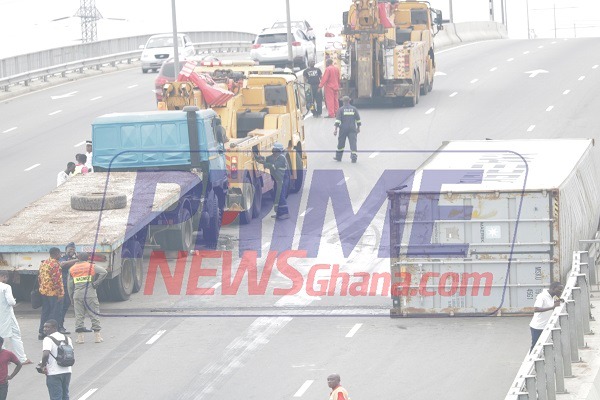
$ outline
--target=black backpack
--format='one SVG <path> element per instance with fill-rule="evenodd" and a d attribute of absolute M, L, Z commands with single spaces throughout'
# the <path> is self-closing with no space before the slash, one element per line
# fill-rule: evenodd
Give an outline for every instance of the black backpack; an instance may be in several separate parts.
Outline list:
<path fill-rule="evenodd" d="M 74 365 L 75 361 L 74 351 L 73 347 L 69 344 L 68 337 L 64 334 L 64 339 L 60 341 L 51 336 L 47 336 L 57 345 L 57 355 L 56 357 L 50 353 L 60 367 L 69 367 Z"/>

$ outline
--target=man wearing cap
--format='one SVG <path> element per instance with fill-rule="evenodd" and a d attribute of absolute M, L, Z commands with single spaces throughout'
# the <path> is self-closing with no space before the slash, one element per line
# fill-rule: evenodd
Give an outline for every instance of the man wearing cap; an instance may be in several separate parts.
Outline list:
<path fill-rule="evenodd" d="M 338 144 L 336 154 L 334 158 L 337 161 L 341 161 L 345 147 L 346 139 L 347 138 L 350 144 L 351 152 L 351 159 L 352 163 L 356 163 L 357 159 L 357 136 L 360 131 L 361 123 L 359 114 L 357 109 L 350 104 L 350 99 L 347 95 L 342 98 L 343 106 L 337 111 L 334 132 L 334 136 L 337 136 L 339 130 Z"/>
<path fill-rule="evenodd" d="M 86 152 L 85 154 L 87 158 L 85 164 L 85 165 L 88 169 L 88 172 L 93 172 L 92 161 L 92 154 L 93 156 L 92 147 L 92 141 L 87 139 L 86 144 Z"/>
<path fill-rule="evenodd" d="M 272 155 L 266 157 L 266 159 L 261 156 L 256 157 L 257 162 L 265 165 L 265 167 L 269 168 L 271 175 L 275 182 L 275 188 L 276 192 L 274 200 L 274 209 L 275 213 L 272 217 L 281 220 L 289 218 L 289 212 L 286 198 L 290 180 L 290 174 L 288 162 L 284 154 L 284 149 L 283 145 L 279 143 L 274 143 L 272 150 Z"/>

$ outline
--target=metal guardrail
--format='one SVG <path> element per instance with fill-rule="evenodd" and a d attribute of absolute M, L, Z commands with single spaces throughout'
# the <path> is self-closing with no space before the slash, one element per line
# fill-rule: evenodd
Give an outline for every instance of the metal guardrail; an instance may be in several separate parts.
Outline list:
<path fill-rule="evenodd" d="M 82 74 L 83 70 L 92 68 L 99 69 L 103 66 L 110 65 L 114 66 L 118 63 L 125 63 L 130 64 L 141 57 L 142 50 L 135 50 L 126 52 L 91 58 L 59 64 L 48 67 L 0 78 L 0 89 L 5 92 L 9 91 L 10 85 L 21 84 L 28 86 L 31 81 L 40 79 L 43 81 L 47 81 L 49 77 L 58 75 L 65 77 L 68 72 L 78 72 Z M 248 41 L 230 41 L 226 42 L 216 42 L 194 43 L 194 46 L 198 54 L 223 53 L 247 52 L 251 49 L 252 42 Z"/>
<path fill-rule="evenodd" d="M 552 312 L 550 319 L 533 349 L 526 357 L 510 388 L 505 400 L 555 400 L 557 393 L 565 393 L 565 377 L 572 377 L 572 364 L 580 361 L 578 350 L 587 347 L 584 335 L 591 334 L 590 325 L 591 316 L 590 291 L 591 277 L 595 277 L 595 267 L 590 254 L 586 251 L 578 251 L 573 253 L 573 262 L 571 271 L 567 278 L 561 298 L 565 301 Z"/>

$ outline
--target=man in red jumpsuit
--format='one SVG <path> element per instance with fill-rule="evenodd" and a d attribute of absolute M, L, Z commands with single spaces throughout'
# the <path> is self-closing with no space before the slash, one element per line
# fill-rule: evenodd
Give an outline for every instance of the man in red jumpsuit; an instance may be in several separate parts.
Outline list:
<path fill-rule="evenodd" d="M 320 83 L 319 88 L 324 88 L 325 101 L 328 113 L 327 118 L 334 118 L 339 107 L 338 93 L 340 84 L 340 73 L 337 67 L 333 66 L 333 61 L 330 57 L 326 62 L 326 68 Z"/>

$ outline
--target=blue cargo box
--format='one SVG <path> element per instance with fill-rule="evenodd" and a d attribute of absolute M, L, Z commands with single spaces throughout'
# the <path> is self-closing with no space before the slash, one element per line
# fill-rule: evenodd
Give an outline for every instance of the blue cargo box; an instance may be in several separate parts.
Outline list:
<path fill-rule="evenodd" d="M 187 166 L 191 165 L 190 142 L 186 111 L 152 111 L 150 112 L 120 113 L 114 113 L 101 116 L 95 119 L 92 124 L 93 156 L 92 164 L 96 170 L 133 170 L 147 168 L 158 168 Z M 197 123 L 198 147 L 200 161 L 207 161 L 215 155 L 219 146 L 214 133 L 213 124 L 217 114 L 211 109 L 196 111 Z"/>

